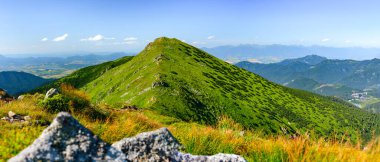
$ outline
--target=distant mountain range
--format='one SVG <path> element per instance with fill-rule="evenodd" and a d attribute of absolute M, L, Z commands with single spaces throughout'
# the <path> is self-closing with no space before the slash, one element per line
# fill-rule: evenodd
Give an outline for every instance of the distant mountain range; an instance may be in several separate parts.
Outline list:
<path fill-rule="evenodd" d="M 1 56 L 0 54 L 0 71 L 22 71 L 46 78 L 59 78 L 68 74 L 72 72 L 77 69 L 89 66 L 116 59 L 130 54 L 122 53 L 112 53 L 114 54 L 102 55 L 97 55 L 93 54 L 77 56 L 63 57 L 34 57 L 16 58 Z"/>
<path fill-rule="evenodd" d="M 332 57 L 336 59 L 350 59 L 359 60 L 375 58 L 380 58 L 380 48 L 371 48 L 349 47 L 336 47 L 314 46 L 281 45 L 277 44 L 271 45 L 254 45 L 241 45 L 233 46 L 229 45 L 225 46 L 219 46 L 211 48 L 201 48 L 204 50 L 212 54 L 217 57 L 232 63 L 236 63 L 242 61 L 247 61 L 263 63 L 271 63 L 278 62 L 284 59 L 302 57 L 308 55 L 316 54 L 321 56 Z"/>
<path fill-rule="evenodd" d="M 56 87 L 63 83 L 68 83 L 86 92 L 94 104 L 104 104 L 117 109 L 133 106 L 134 107 L 148 109 L 186 121 L 210 124 L 215 124 L 220 116 L 227 116 L 245 127 L 261 131 L 265 133 L 288 133 L 303 132 L 313 129 L 316 134 L 327 136 L 333 133 L 346 134 L 353 137 L 357 135 L 357 129 L 364 139 L 371 136 L 372 130 L 378 128 L 379 116 L 356 108 L 352 105 L 336 98 L 322 96 L 307 92 L 289 88 L 273 83 L 255 74 L 227 63 L 207 53 L 179 40 L 162 37 L 147 45 L 143 51 L 134 57 L 125 57 L 105 63 L 84 68 L 43 87 L 39 90 L 44 92 L 51 87 Z"/>
<path fill-rule="evenodd" d="M 327 58 L 315 55 L 310 55 L 305 57 L 294 59 L 288 59 L 278 63 L 264 64 L 247 62 L 247 61 L 237 63 L 236 65 L 243 68 L 258 74 L 270 80 L 280 84 L 295 88 L 306 90 L 325 95 L 335 95 L 345 99 L 349 99 L 352 92 L 366 91 L 375 96 L 380 96 L 380 94 L 378 90 L 380 85 L 380 59 L 365 60 L 363 61 L 327 59 Z"/>
<path fill-rule="evenodd" d="M 0 72 L 0 87 L 1 89 L 5 89 L 8 93 L 12 95 L 16 95 L 20 94 L 24 92 L 27 92 L 43 85 L 53 80 L 47 79 L 45 79 L 31 74 L 23 72 L 6 71 L 4 72 Z"/>

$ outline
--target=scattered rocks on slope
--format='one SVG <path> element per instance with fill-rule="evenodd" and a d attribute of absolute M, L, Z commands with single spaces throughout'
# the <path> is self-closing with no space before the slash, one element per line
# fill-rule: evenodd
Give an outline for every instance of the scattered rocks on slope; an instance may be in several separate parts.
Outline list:
<path fill-rule="evenodd" d="M 50 126 L 44 130 L 40 137 L 37 139 L 28 147 L 16 156 L 10 159 L 9 162 L 16 161 L 102 161 L 106 160 L 111 161 L 126 161 L 126 156 L 122 153 L 103 141 L 83 126 L 68 113 L 59 113 Z"/>
<path fill-rule="evenodd" d="M 99 138 L 87 129 L 83 127 L 80 123 L 67 113 L 59 113 L 50 126 L 43 131 L 42 135 L 29 146 L 16 156 L 9 160 L 10 162 L 15 161 L 157 161 L 190 162 L 202 161 L 205 162 L 243 162 L 246 160 L 239 155 L 225 154 L 219 154 L 211 156 L 199 156 L 179 152 L 181 145 L 166 127 L 155 131 L 142 133 L 134 137 L 122 139 L 122 140 L 113 144 L 112 146 L 104 142 Z"/>
<path fill-rule="evenodd" d="M 8 114 L 8 116 L 0 118 L 2 119 L 0 120 L 5 120 L 12 123 L 15 122 L 30 123 L 28 122 L 32 119 L 31 118 L 30 116 L 22 116 L 15 113 L 11 111 L 9 111 Z"/>
<path fill-rule="evenodd" d="M 50 98 L 59 93 L 58 89 L 52 88 L 49 90 L 48 90 L 46 94 L 44 99 L 46 100 L 46 99 Z"/>
<path fill-rule="evenodd" d="M 172 135 L 167 128 L 163 128 L 158 130 L 150 132 L 141 133 L 134 137 L 122 139 L 122 140 L 113 144 L 112 146 L 126 154 L 129 160 L 134 161 L 171 161 L 172 157 L 174 157 L 180 148 L 181 146 L 179 142 Z"/>

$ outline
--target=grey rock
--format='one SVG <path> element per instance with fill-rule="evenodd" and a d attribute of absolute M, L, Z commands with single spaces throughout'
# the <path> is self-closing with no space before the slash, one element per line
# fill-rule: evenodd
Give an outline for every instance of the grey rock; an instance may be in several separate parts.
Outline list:
<path fill-rule="evenodd" d="M 23 120 L 28 121 L 32 120 L 31 119 L 31 117 L 29 116 L 25 116 L 24 115 Z"/>
<path fill-rule="evenodd" d="M 99 138 L 90 131 L 84 127 L 68 113 L 62 112 L 64 113 L 59 113 L 50 126 L 44 130 L 42 134 L 32 144 L 17 155 L 9 160 L 10 162 L 21 161 L 126 161 L 126 156 L 121 152 L 117 150 Z"/>
<path fill-rule="evenodd" d="M 21 96 L 18 96 L 17 100 L 22 100 L 26 97 L 23 95 L 19 95 Z"/>
<path fill-rule="evenodd" d="M 17 115 L 15 114 L 17 113 L 12 112 L 14 111 L 9 111 L 8 113 L 8 117 L 12 118 Z"/>
<path fill-rule="evenodd" d="M 122 139 L 122 140 L 113 144 L 112 146 L 121 151 L 128 156 L 128 160 L 133 161 L 161 161 L 184 162 L 196 162 L 200 161 L 207 162 L 245 162 L 246 160 L 242 157 L 237 155 L 231 154 L 218 154 L 211 156 L 200 156 L 182 153 L 178 151 L 183 147 L 170 132 L 167 128 L 162 128 L 156 131 L 141 133 L 134 137 Z"/>
<path fill-rule="evenodd" d="M 52 97 L 57 94 L 59 93 L 58 89 L 52 88 L 48 91 L 47 92 L 45 95 L 45 99 L 44 97 L 45 100 Z"/>
<path fill-rule="evenodd" d="M 242 157 L 238 155 L 232 154 L 218 154 L 210 156 L 200 156 L 196 155 L 186 154 L 179 152 L 177 152 L 177 153 L 171 161 L 186 162 L 246 162 L 246 160 Z"/>
<path fill-rule="evenodd" d="M 23 116 L 17 114 L 12 111 L 9 111 L 8 113 L 8 117 L 12 120 L 10 121 L 18 121 L 23 120 Z"/>
<path fill-rule="evenodd" d="M 173 158 L 181 147 L 180 143 L 176 139 L 169 131 L 167 128 L 162 128 L 156 131 L 141 133 L 134 137 L 122 139 L 122 140 L 113 144 L 112 146 L 126 154 L 129 160 L 134 161 L 172 161 L 172 156 Z"/>

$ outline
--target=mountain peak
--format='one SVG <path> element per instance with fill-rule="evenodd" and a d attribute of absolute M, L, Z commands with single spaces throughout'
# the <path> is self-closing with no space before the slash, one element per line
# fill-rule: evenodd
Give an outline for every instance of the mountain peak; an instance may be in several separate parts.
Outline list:
<path fill-rule="evenodd" d="M 157 111 L 159 113 L 186 121 L 191 121 L 208 124 L 215 124 L 220 116 L 226 116 L 248 128 L 253 128 L 262 130 L 266 133 L 272 132 L 277 133 L 292 133 L 310 128 L 316 128 L 317 133 L 324 133 L 331 132 L 331 128 L 346 127 L 347 124 L 336 120 L 332 121 L 328 120 L 333 118 L 333 113 L 317 118 L 313 115 L 308 115 L 307 107 L 321 115 L 325 111 L 342 111 L 348 107 L 337 105 L 327 99 L 283 87 L 273 83 L 257 75 L 227 63 L 201 50 L 174 38 L 161 37 L 152 42 L 141 52 L 131 60 L 107 71 L 82 87 L 95 103 L 103 103 L 115 108 L 121 108 L 130 106 Z M 316 98 L 322 102 L 309 102 L 310 100 Z M 321 125 L 325 120 L 329 123 Z M 353 107 L 351 111 L 357 111 Z M 323 110 L 318 108 L 323 106 Z M 325 125 L 335 125 L 330 127 Z"/>
<path fill-rule="evenodd" d="M 309 55 L 299 58 L 291 59 L 287 59 L 281 62 L 280 63 L 284 65 L 286 65 L 292 63 L 298 62 L 303 63 L 310 65 L 315 65 L 320 63 L 328 59 L 325 57 L 323 57 L 318 55 L 312 54 L 314 55 Z"/>

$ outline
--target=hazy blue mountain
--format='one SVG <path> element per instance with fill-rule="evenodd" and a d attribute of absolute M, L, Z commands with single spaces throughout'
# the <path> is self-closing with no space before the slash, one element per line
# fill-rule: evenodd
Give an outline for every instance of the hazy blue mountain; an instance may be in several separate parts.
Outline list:
<path fill-rule="evenodd" d="M 266 61 L 271 60 L 275 61 L 275 58 L 282 59 L 302 57 L 306 55 L 310 55 L 315 54 L 320 56 L 331 57 L 338 59 L 351 59 L 360 60 L 367 59 L 376 58 L 380 57 L 380 48 L 371 48 L 349 47 L 336 47 L 314 46 L 286 45 L 280 45 L 276 44 L 272 45 L 260 45 L 255 44 L 251 45 L 241 45 L 233 46 L 229 45 L 223 46 L 219 46 L 211 48 L 204 48 L 202 49 L 220 58 L 226 60 L 233 58 L 236 60 L 245 61 L 254 58 L 260 61 Z"/>
<path fill-rule="evenodd" d="M 74 56 L 64 57 L 30 57 L 20 58 L 4 57 L 0 57 L 0 71 L 22 71 L 33 74 L 38 76 L 52 78 L 59 78 L 68 74 L 78 69 L 116 59 L 131 54 L 121 53 L 112 53 L 114 54 L 102 55 L 97 55 L 93 54 L 85 55 Z"/>
<path fill-rule="evenodd" d="M 51 81 L 50 79 L 46 79 L 27 73 L 23 72 L 7 71 L 3 71 L 5 72 L 0 72 L 0 88 L 5 89 L 8 93 L 12 95 L 16 95 L 21 93 L 26 92 L 41 86 Z"/>
<path fill-rule="evenodd" d="M 279 62 L 283 65 L 287 65 L 298 62 L 299 63 L 304 63 L 310 65 L 315 65 L 320 63 L 328 59 L 326 57 L 322 57 L 317 55 L 307 55 L 307 56 L 299 58 L 293 59 L 288 59 L 284 60 L 281 62 Z"/>

